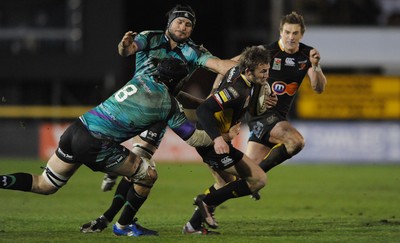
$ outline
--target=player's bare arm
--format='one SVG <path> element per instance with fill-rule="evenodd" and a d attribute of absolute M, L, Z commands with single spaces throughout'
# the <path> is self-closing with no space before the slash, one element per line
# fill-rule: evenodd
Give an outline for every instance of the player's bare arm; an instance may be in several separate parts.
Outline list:
<path fill-rule="evenodd" d="M 210 70 L 216 73 L 223 75 L 231 68 L 236 65 L 237 65 L 237 62 L 232 60 L 227 59 L 211 58 L 207 60 L 205 67 Z"/>
<path fill-rule="evenodd" d="M 118 53 L 122 56 L 129 56 L 135 54 L 138 48 L 134 41 L 134 37 L 138 34 L 137 33 L 132 31 L 127 31 L 118 45 Z"/>
<path fill-rule="evenodd" d="M 223 78 L 224 74 L 219 73 L 214 81 L 210 94 L 211 95 L 216 91 Z M 230 59 L 232 61 L 236 63 L 235 65 L 237 65 L 238 61 L 239 61 L 240 55 L 236 56 Z"/>
<path fill-rule="evenodd" d="M 320 54 L 317 49 L 313 49 L 311 50 L 310 51 L 310 61 L 312 65 L 312 66 L 308 71 L 307 73 L 310 79 L 311 86 L 314 91 L 318 93 L 322 93 L 324 91 L 327 81 L 327 80 L 321 68 L 320 63 L 320 58 L 321 60 Z"/>

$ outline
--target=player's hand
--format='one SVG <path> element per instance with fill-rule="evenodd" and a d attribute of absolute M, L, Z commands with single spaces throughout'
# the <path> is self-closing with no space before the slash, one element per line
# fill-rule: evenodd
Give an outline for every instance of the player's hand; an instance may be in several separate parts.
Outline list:
<path fill-rule="evenodd" d="M 228 145 L 224 140 L 222 136 L 220 136 L 214 139 L 214 149 L 217 154 L 222 154 L 229 153 L 229 147 Z"/>
<path fill-rule="evenodd" d="M 230 128 L 229 132 L 229 136 L 230 140 L 233 140 L 240 132 L 240 130 L 241 122 L 238 122 L 238 123 Z"/>
<path fill-rule="evenodd" d="M 278 99 L 277 95 L 276 94 L 272 92 L 271 95 L 268 96 L 266 100 L 266 104 L 268 109 L 269 109 L 277 105 Z"/>
<path fill-rule="evenodd" d="M 317 51 L 319 50 L 313 49 L 311 50 L 310 51 L 310 63 L 311 61 L 312 65 L 316 66 L 319 64 L 320 58 L 321 60 L 320 53 Z"/>
<path fill-rule="evenodd" d="M 127 31 L 129 32 L 126 32 L 121 41 L 121 44 L 123 48 L 125 48 L 131 46 L 134 41 L 134 39 L 137 34 L 138 33 L 131 31 Z"/>

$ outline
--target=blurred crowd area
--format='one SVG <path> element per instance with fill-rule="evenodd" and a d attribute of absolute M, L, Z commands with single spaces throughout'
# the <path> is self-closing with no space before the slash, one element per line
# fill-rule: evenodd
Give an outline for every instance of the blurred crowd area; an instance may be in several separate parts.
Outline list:
<path fill-rule="evenodd" d="M 106 0 L 36 0 L 32 1 L 20 0 L 1 0 L 0 5 L 0 57 L 2 61 L 0 75 L 0 106 L 13 105 L 96 105 L 115 91 L 131 78 L 134 71 L 134 57 L 122 58 L 117 53 L 117 45 L 125 32 L 129 30 L 139 31 L 153 29 L 164 29 L 166 25 L 165 13 L 177 3 L 190 4 L 196 12 L 197 22 L 192 38 L 198 44 L 202 44 L 215 55 L 224 58 L 230 58 L 237 55 L 245 46 L 270 42 L 279 39 L 279 20 L 282 15 L 296 11 L 304 16 L 308 28 L 315 26 L 338 26 L 386 28 L 400 27 L 400 0 L 271 0 L 204 0 L 200 1 L 186 0 L 179 1 L 171 0 L 141 2 L 129 0 L 110 1 Z M 200 96 L 206 96 L 216 75 L 200 69 L 194 76 L 195 82 L 201 80 L 203 85 L 195 85 L 186 87 Z M 325 65 L 323 70 L 328 74 L 339 70 Z M 376 74 L 380 74 L 380 66 L 369 68 Z M 346 65 L 346 72 L 354 68 Z M 354 67 L 355 71 L 359 72 L 359 67 Z"/>
<path fill-rule="evenodd" d="M 340 25 L 363 26 L 400 26 L 400 1 L 396 0 L 318 0 L 305 0 L 303 1 L 293 1 L 293 9 L 301 9 L 307 17 L 308 24 L 325 25 Z"/>

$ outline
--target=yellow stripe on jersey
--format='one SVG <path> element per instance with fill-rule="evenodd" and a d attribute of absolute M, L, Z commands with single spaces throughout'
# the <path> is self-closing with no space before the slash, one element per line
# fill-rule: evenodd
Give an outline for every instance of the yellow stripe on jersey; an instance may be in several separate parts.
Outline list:
<path fill-rule="evenodd" d="M 215 92 L 214 97 L 219 104 L 221 105 L 223 103 L 222 99 L 218 93 L 216 93 Z"/>
<path fill-rule="evenodd" d="M 218 93 L 221 98 L 223 102 L 227 102 L 229 99 L 223 89 L 222 91 L 218 92 Z"/>
<path fill-rule="evenodd" d="M 252 84 L 251 82 L 247 80 L 246 76 L 242 74 L 240 74 L 245 83 L 249 88 L 250 86 L 251 88 Z"/>
<path fill-rule="evenodd" d="M 232 123 L 233 110 L 232 109 L 229 109 L 225 110 L 214 113 L 214 117 L 219 121 L 219 129 L 221 133 L 227 133 L 231 127 Z"/>

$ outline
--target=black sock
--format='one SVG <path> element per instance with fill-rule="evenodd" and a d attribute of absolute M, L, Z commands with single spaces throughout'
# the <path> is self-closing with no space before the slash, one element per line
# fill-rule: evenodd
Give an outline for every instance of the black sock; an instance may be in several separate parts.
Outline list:
<path fill-rule="evenodd" d="M 125 205 L 125 206 L 118 221 L 119 224 L 123 225 L 127 225 L 131 224 L 135 215 L 147 198 L 147 197 L 140 196 L 134 189 L 135 188 L 131 187 L 130 188 L 127 195 L 127 199 Z"/>
<path fill-rule="evenodd" d="M 13 173 L 15 174 L 1 175 L 0 176 L 0 188 L 12 190 L 27 191 L 31 191 L 32 187 L 33 179 L 32 175 L 27 173 Z"/>
<path fill-rule="evenodd" d="M 214 186 L 214 184 L 212 185 L 208 188 L 206 190 L 204 193 L 204 194 L 208 194 L 217 190 Z"/>
<path fill-rule="evenodd" d="M 202 217 L 200 212 L 197 207 L 196 208 L 190 220 L 189 221 L 193 228 L 196 229 L 200 229 L 201 227 L 202 221 Z M 206 190 L 204 194 L 208 194 L 213 192 L 216 191 L 216 190 L 213 184 Z"/>
<path fill-rule="evenodd" d="M 117 189 L 116 189 L 112 203 L 108 210 L 102 215 L 111 223 L 115 216 L 120 210 L 124 205 L 127 199 L 127 195 L 129 190 L 133 185 L 133 184 L 134 183 L 129 181 L 124 178 L 122 178 L 118 185 Z"/>
<path fill-rule="evenodd" d="M 274 146 L 264 159 L 259 163 L 259 166 L 265 171 L 263 172 L 267 172 L 274 167 L 280 164 L 293 156 L 289 155 L 284 144 L 279 144 L 275 146 Z"/>
<path fill-rule="evenodd" d="M 208 205 L 211 206 L 217 206 L 229 199 L 248 195 L 252 194 L 247 183 L 245 180 L 240 179 L 235 181 L 234 181 L 227 184 L 223 187 L 209 194 L 207 194 L 203 201 Z"/>

